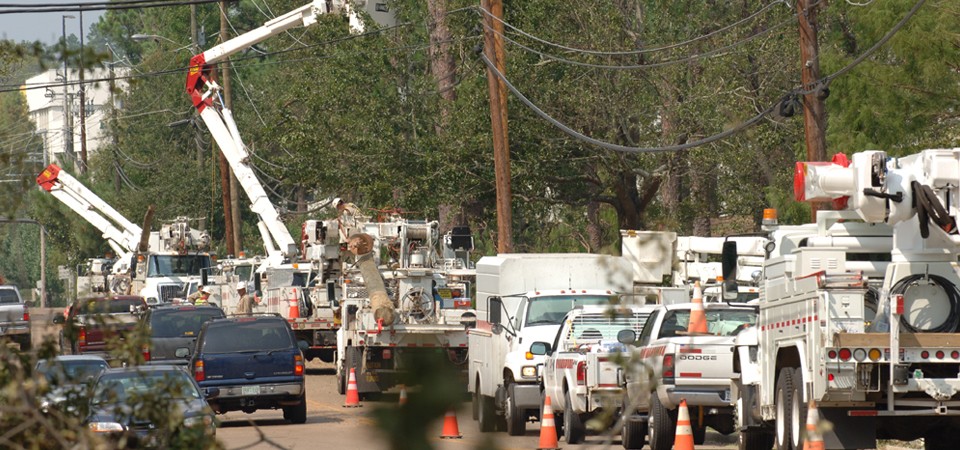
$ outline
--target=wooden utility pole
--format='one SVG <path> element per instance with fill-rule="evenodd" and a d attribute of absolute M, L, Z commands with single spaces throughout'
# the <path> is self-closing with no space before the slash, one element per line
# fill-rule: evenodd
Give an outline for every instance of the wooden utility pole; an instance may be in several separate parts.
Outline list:
<path fill-rule="evenodd" d="M 818 41 L 818 25 L 817 18 L 819 6 L 819 0 L 814 0 L 811 5 L 811 0 L 797 0 L 797 7 L 799 26 L 801 62 L 801 76 L 803 89 L 808 92 L 803 97 L 804 127 L 808 161 L 826 161 L 826 119 L 824 103 L 825 96 L 818 88 L 818 82 L 820 75 Z M 818 208 L 817 203 L 811 203 L 812 218 L 815 222 Z"/>
<path fill-rule="evenodd" d="M 79 71 L 79 100 L 80 104 L 79 108 L 80 124 L 81 152 L 81 156 L 80 173 L 86 173 L 88 165 L 87 147 L 85 122 L 86 116 L 86 104 L 84 78 L 84 39 L 83 12 L 82 7 L 79 12 L 80 40 Z"/>
<path fill-rule="evenodd" d="M 228 176 L 230 191 L 230 202 L 231 206 L 230 210 L 231 214 L 228 220 L 232 221 L 233 235 L 233 247 L 235 251 L 230 253 L 238 256 L 237 252 L 242 251 L 242 238 L 238 190 L 238 181 L 229 166 L 227 176 Z M 232 110 L 230 66 L 229 58 L 227 58 L 221 64 L 224 107 L 228 109 Z M 227 0 L 221 0 L 220 7 L 220 36 L 221 42 L 226 42 L 229 38 L 229 32 L 227 18 Z"/>
<path fill-rule="evenodd" d="M 498 234 L 497 249 L 499 253 L 509 253 L 513 251 L 512 230 L 512 204 L 509 144 L 508 146 L 507 93 L 505 83 L 488 67 L 487 72 L 495 169 Z M 505 74 L 505 55 L 502 35 L 504 31 L 503 18 L 503 0 L 482 0 L 482 8 L 491 14 L 484 14 L 484 55 L 492 62 L 501 74 Z M 493 17 L 500 19 L 495 21 Z"/>

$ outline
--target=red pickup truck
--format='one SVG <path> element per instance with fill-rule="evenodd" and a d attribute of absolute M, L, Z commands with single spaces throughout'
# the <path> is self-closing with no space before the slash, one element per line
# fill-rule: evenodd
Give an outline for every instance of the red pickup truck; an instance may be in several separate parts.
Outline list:
<path fill-rule="evenodd" d="M 122 340 L 126 334 L 135 328 L 142 312 L 146 311 L 147 305 L 143 297 L 137 296 L 102 296 L 79 300 L 70 306 L 63 316 L 54 316 L 53 323 L 63 325 L 60 334 L 60 343 L 62 354 L 97 354 L 109 359 L 108 343 L 112 337 L 117 336 Z"/>

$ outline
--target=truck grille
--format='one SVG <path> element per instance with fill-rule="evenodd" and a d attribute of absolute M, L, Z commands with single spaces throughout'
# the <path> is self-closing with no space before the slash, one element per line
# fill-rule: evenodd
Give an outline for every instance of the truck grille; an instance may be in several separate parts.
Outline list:
<path fill-rule="evenodd" d="M 570 329 L 570 333 L 567 338 L 590 340 L 596 339 L 615 340 L 619 331 L 626 329 L 632 329 L 639 335 L 650 314 L 646 312 L 627 315 L 619 314 L 613 317 L 607 312 L 601 313 L 588 313 L 582 314 L 575 318 Z"/>
<path fill-rule="evenodd" d="M 159 301 L 165 303 L 171 302 L 173 298 L 180 296 L 182 292 L 182 286 L 178 284 L 162 284 L 158 286 Z"/>

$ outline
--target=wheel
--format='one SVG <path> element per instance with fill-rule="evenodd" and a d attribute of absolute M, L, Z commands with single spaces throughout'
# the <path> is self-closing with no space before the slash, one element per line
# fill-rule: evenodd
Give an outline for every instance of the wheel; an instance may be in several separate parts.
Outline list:
<path fill-rule="evenodd" d="M 960 432 L 952 428 L 952 425 L 945 428 L 936 428 L 928 431 L 924 436 L 924 450 L 944 450 L 955 449 L 958 437 L 960 437 Z"/>
<path fill-rule="evenodd" d="M 565 404 L 563 418 L 563 425 L 565 432 L 565 438 L 567 443 L 572 444 L 578 444 L 584 441 L 585 433 L 585 427 L 581 419 L 580 415 L 573 411 L 570 395 L 568 391 L 565 395 Z"/>
<path fill-rule="evenodd" d="M 676 412 L 668 409 L 660 402 L 658 395 L 654 392 L 652 396 L 648 422 L 648 427 L 649 441 L 651 450 L 670 450 L 673 446 L 675 438 L 676 428 Z"/>
<path fill-rule="evenodd" d="M 479 402 L 480 404 L 479 395 L 479 388 L 476 388 L 472 395 L 471 410 L 472 408 L 472 420 L 478 420 L 479 416 Z"/>
<path fill-rule="evenodd" d="M 800 368 L 793 368 L 792 381 L 793 388 L 791 412 L 792 419 L 791 422 L 792 442 L 796 450 L 803 449 L 804 445 L 806 430 L 806 425 L 808 410 L 808 404 L 804 401 L 802 375 Z"/>
<path fill-rule="evenodd" d="M 792 368 L 782 368 L 779 372 L 775 390 L 776 416 L 776 437 L 775 441 L 777 450 L 794 450 L 793 441 L 793 397 L 794 393 L 793 380 L 793 374 L 794 372 Z"/>
<path fill-rule="evenodd" d="M 516 403 L 515 388 L 515 384 L 510 384 L 507 389 L 506 401 L 504 411 L 504 417 L 506 424 L 506 430 L 509 436 L 520 436 L 525 433 L 526 417 L 522 408 L 517 407 Z"/>
<path fill-rule="evenodd" d="M 494 398 L 477 394 L 479 395 L 478 414 L 478 420 L 479 430 L 482 432 L 492 432 L 496 430 L 496 416 L 494 406 Z M 479 390 L 479 385 L 477 389 Z"/>
<path fill-rule="evenodd" d="M 734 430 L 738 432 L 738 450 L 771 450 L 774 443 L 774 434 L 759 427 L 744 427 L 748 422 L 747 418 L 748 410 L 752 408 L 753 400 L 752 394 L 747 394 L 744 387 L 740 386 L 738 390 L 740 393 L 735 404 L 734 419 L 735 421 Z M 749 402 L 750 406 L 746 406 Z"/>
<path fill-rule="evenodd" d="M 621 433 L 622 444 L 625 449 L 630 450 L 639 450 L 643 448 L 646 435 L 646 424 L 637 418 L 625 418 Z"/>
<path fill-rule="evenodd" d="M 299 404 L 292 406 L 286 406 L 282 407 L 284 419 L 289 421 L 294 424 L 302 424 L 306 422 L 307 416 L 306 400 L 305 395 L 301 395 L 300 402 Z"/>
<path fill-rule="evenodd" d="M 337 371 L 337 390 L 340 395 L 345 395 L 346 391 L 346 386 L 347 382 L 346 371 L 342 369 Z"/>

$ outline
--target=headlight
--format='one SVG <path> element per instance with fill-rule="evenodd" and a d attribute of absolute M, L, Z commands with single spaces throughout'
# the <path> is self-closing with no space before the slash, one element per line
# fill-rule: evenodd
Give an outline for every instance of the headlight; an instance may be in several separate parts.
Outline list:
<path fill-rule="evenodd" d="M 534 378 L 538 375 L 537 374 L 536 366 L 523 366 L 522 369 L 521 373 L 522 377 L 527 378 Z"/>
<path fill-rule="evenodd" d="M 213 422 L 212 416 L 207 415 L 197 416 L 189 417 L 184 419 L 184 426 L 192 428 L 193 427 L 198 427 L 202 426 L 205 427 L 209 427 Z"/>
<path fill-rule="evenodd" d="M 121 432 L 125 431 L 124 430 L 124 426 L 116 422 L 93 422 L 88 425 L 90 430 L 96 433 Z"/>

